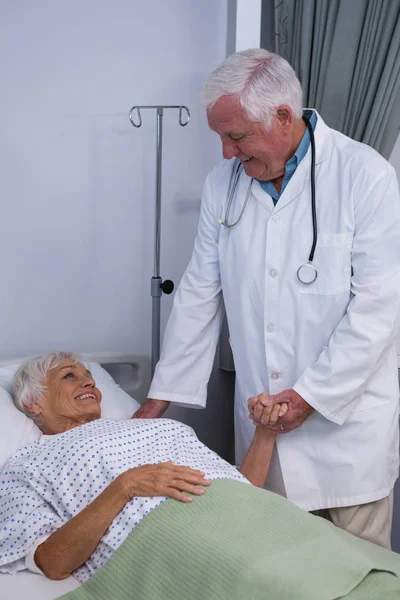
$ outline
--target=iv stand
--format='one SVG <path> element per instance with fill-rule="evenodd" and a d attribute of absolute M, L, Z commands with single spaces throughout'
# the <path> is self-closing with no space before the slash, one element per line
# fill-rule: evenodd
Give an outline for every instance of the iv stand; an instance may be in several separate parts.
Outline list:
<path fill-rule="evenodd" d="M 168 105 L 166 106 L 135 106 L 131 108 L 129 115 L 131 124 L 136 128 L 141 127 L 142 121 L 140 109 L 154 109 L 157 111 L 156 116 L 157 149 L 156 154 L 156 200 L 155 223 L 155 237 L 154 270 L 151 280 L 152 312 L 152 360 L 151 367 L 153 376 L 155 368 L 160 356 L 160 305 L 162 293 L 171 294 L 174 288 L 174 283 L 170 280 L 166 280 L 162 281 L 160 274 L 160 245 L 161 223 L 161 186 L 162 164 L 162 125 L 164 109 L 179 109 L 179 125 L 186 126 L 190 120 L 190 113 L 188 107 L 181 105 Z M 134 119 L 134 111 L 136 111 L 138 120 L 136 123 Z M 184 119 L 184 110 L 187 116 Z"/>

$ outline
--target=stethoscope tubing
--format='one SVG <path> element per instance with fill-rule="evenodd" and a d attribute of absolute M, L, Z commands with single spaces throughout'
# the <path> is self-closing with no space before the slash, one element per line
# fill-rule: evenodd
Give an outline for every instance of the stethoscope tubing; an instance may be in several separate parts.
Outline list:
<path fill-rule="evenodd" d="M 315 157 L 316 153 L 314 132 L 309 119 L 303 116 L 303 119 L 309 132 L 311 148 L 311 200 L 312 216 L 313 240 L 308 261 L 299 267 L 297 274 L 299 281 L 305 284 L 311 284 L 317 277 L 317 270 L 312 264 L 314 257 L 318 237 L 316 207 L 315 174 Z M 249 200 L 253 179 L 251 178 L 247 191 L 245 201 L 241 211 L 236 221 L 232 223 L 228 222 L 231 207 L 241 173 L 243 169 L 242 163 L 239 160 L 236 169 L 232 178 L 230 188 L 224 219 L 219 219 L 218 223 L 229 229 L 233 228 L 239 224 L 244 214 Z M 308 267 L 308 273 L 312 272 L 310 280 L 301 280 L 301 271 Z"/>
<path fill-rule="evenodd" d="M 246 194 L 246 198 L 241 211 L 236 221 L 232 223 L 229 223 L 228 220 L 231 206 L 235 193 L 243 166 L 239 159 L 235 174 L 233 178 L 233 183 L 230 187 L 230 192 L 228 197 L 228 201 L 225 213 L 225 216 L 223 220 L 219 219 L 218 222 L 219 224 L 224 226 L 229 229 L 234 227 L 239 224 L 243 216 L 247 206 L 249 200 L 253 179 L 251 178 Z"/>
<path fill-rule="evenodd" d="M 304 120 L 308 129 L 310 137 L 311 149 L 311 194 L 312 214 L 313 236 L 313 241 L 309 258 L 309 262 L 313 261 L 318 236 L 317 229 L 316 206 L 315 181 L 315 156 L 316 152 L 315 147 L 315 139 L 313 130 L 310 122 L 307 118 L 303 116 L 303 120 Z"/>

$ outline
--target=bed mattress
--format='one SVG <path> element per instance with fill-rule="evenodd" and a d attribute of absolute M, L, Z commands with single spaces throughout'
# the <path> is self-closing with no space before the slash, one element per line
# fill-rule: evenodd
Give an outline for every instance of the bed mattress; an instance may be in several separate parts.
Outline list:
<path fill-rule="evenodd" d="M 21 571 L 14 575 L 0 574 L 0 600 L 54 600 L 60 596 L 77 588 L 80 584 L 75 578 L 71 577 L 67 579 L 59 581 L 53 581 L 44 577 L 44 576 L 26 571 Z"/>

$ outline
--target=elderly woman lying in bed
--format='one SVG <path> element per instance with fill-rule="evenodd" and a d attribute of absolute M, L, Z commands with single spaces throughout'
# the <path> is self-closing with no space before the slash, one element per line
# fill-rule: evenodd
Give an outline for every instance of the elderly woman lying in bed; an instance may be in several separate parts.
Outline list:
<path fill-rule="evenodd" d="M 344 597 L 350 599 L 400 597 L 400 557 L 351 536 L 327 522 L 307 514 L 280 497 L 255 487 L 262 486 L 267 474 L 275 438 L 260 425 L 256 427 L 253 441 L 239 472 L 202 444 L 188 426 L 168 419 L 115 421 L 101 418 L 101 394 L 85 365 L 74 354 L 54 353 L 24 363 L 15 376 L 13 396 L 16 405 L 40 426 L 44 435 L 36 442 L 19 451 L 8 462 L 0 478 L 0 571 L 13 572 L 26 568 L 59 579 L 72 575 L 85 584 L 79 588 L 79 598 L 128 598 L 133 585 L 138 598 L 244 598 L 332 598 Z M 288 408 L 284 405 L 275 407 L 270 419 L 274 423 Z M 125 574 L 126 589 L 120 590 L 121 568 Z"/>

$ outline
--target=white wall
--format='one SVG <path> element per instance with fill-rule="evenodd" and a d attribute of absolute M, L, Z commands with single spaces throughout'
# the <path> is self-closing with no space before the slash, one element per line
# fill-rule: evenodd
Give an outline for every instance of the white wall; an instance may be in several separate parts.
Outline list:
<path fill-rule="evenodd" d="M 250 48 L 260 48 L 261 20 L 261 0 L 236 0 L 237 5 L 236 18 L 236 51 L 241 51 Z"/>
<path fill-rule="evenodd" d="M 198 218 L 200 193 L 206 173 L 220 156 L 219 140 L 209 132 L 199 100 L 200 85 L 207 74 L 225 57 L 226 41 L 227 0 L 147 0 L 57 0 L 2 0 L 0 7 L 0 109 L 1 113 L 0 162 L 0 245 L 1 267 L 0 320 L 0 359 L 58 348 L 81 351 L 128 350 L 150 353 L 151 310 L 150 279 L 153 273 L 153 246 L 155 178 L 155 113 L 143 112 L 143 128 L 136 130 L 129 124 L 128 111 L 133 104 L 186 103 L 193 114 L 189 126 L 180 128 L 175 111 L 164 114 L 163 208 L 161 276 L 179 281 L 191 253 Z M 169 312 L 172 297 L 162 299 L 162 328 Z"/>

